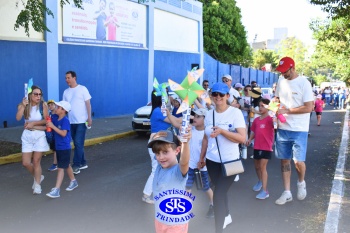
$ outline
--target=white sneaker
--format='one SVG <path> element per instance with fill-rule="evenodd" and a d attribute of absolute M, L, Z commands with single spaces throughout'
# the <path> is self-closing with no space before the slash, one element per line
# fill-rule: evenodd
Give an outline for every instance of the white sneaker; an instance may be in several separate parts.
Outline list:
<path fill-rule="evenodd" d="M 33 194 L 41 194 L 42 191 L 41 186 L 40 184 L 35 184 L 35 186 L 33 190 Z"/>
<path fill-rule="evenodd" d="M 288 202 L 291 202 L 293 200 L 291 192 L 285 191 L 284 191 L 281 196 L 280 198 L 275 201 L 275 204 L 279 205 L 283 205 Z"/>
<path fill-rule="evenodd" d="M 235 180 L 234 178 L 234 182 L 238 182 L 239 180 L 239 175 L 236 175 Z"/>
<path fill-rule="evenodd" d="M 297 189 L 298 187 L 297 198 L 299 200 L 304 200 L 306 197 L 307 196 L 306 185 L 305 181 L 301 182 L 302 183 L 298 182 L 297 183 Z"/>
<path fill-rule="evenodd" d="M 34 183 L 33 181 L 32 189 L 36 188 L 35 187 L 35 183 L 36 185 L 35 177 L 34 179 Z M 40 185 L 41 183 L 44 179 L 44 176 L 42 175 L 41 174 Z"/>
<path fill-rule="evenodd" d="M 232 223 L 232 219 L 230 213 L 229 215 L 225 217 L 224 226 L 223 224 L 223 229 L 225 229 L 227 225 L 231 224 Z"/>

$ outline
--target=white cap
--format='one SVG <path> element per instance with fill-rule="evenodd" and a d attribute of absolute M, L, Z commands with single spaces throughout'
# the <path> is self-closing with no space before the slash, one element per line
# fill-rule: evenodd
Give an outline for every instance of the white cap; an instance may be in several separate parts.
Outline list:
<path fill-rule="evenodd" d="M 65 111 L 69 112 L 71 110 L 71 106 L 69 102 L 65 101 L 61 101 L 59 102 L 55 102 L 56 105 L 62 107 Z"/>

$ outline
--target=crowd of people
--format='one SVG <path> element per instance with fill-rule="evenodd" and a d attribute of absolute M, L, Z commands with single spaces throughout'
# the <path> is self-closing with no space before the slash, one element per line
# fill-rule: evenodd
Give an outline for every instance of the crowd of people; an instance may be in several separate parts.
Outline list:
<path fill-rule="evenodd" d="M 318 88 L 314 90 L 315 94 L 321 96 L 321 100 L 324 101 L 325 105 L 329 105 L 333 106 L 333 109 L 344 109 L 348 107 L 349 107 L 350 98 L 349 93 L 349 89 L 347 88 L 338 86 L 334 87 L 329 86 L 322 89 Z"/>
<path fill-rule="evenodd" d="M 296 182 L 298 200 L 304 200 L 307 195 L 305 177 L 306 169 L 305 165 L 310 117 L 310 113 L 315 110 L 317 118 L 317 125 L 321 125 L 321 116 L 325 103 L 343 107 L 346 102 L 346 91 L 341 92 L 345 99 L 337 91 L 338 103 L 332 92 L 315 93 L 306 77 L 297 75 L 293 58 L 285 57 L 280 60 L 277 70 L 281 75 L 277 83 L 273 83 L 273 95 L 263 95 L 262 90 L 255 81 L 244 86 L 240 83 L 232 83 L 233 79 L 229 74 L 223 75 L 222 82 L 215 83 L 210 89 L 207 79 L 201 84 L 210 97 L 211 103 L 198 98 L 192 109 L 191 123 L 180 141 L 177 136 L 182 126 L 182 115 L 176 112 L 183 100 L 175 96 L 169 97 L 166 108 L 162 108 L 162 97 L 151 93 L 152 108 L 150 117 L 151 125 L 151 132 L 148 144 L 148 148 L 152 169 L 145 185 L 141 199 L 146 203 L 155 205 L 155 224 L 156 232 L 187 232 L 190 216 L 183 216 L 184 222 L 169 222 L 170 217 L 160 214 L 163 194 L 171 190 L 187 190 L 181 193 L 190 193 L 194 183 L 208 196 L 208 210 L 205 216 L 215 219 L 215 232 L 222 232 L 232 221 L 229 206 L 228 191 L 235 181 L 239 181 L 239 173 L 228 177 L 222 173 L 222 163 L 241 159 L 244 155 L 243 151 L 246 146 L 253 147 L 254 166 L 257 176 L 257 182 L 252 185 L 252 190 L 257 192 L 256 198 L 262 200 L 269 198 L 267 165 L 273 154 L 281 161 L 281 177 L 284 185 L 281 196 L 274 202 L 278 205 L 283 205 L 293 200 L 291 189 L 291 172 L 293 159 L 298 178 Z M 50 171 L 58 170 L 56 184 L 46 195 L 51 198 L 60 197 L 60 188 L 66 171 L 71 182 L 65 191 L 71 191 L 79 186 L 75 176 L 88 167 L 84 152 L 84 145 L 86 129 L 92 126 L 90 95 L 87 88 L 77 83 L 77 77 L 75 71 L 68 71 L 65 76 L 68 87 L 63 94 L 62 101 L 49 100 L 46 104 L 39 86 L 32 86 L 32 90 L 19 104 L 16 116 L 17 120 L 25 119 L 24 130 L 22 136 L 22 164 L 34 178 L 33 194 L 42 194 L 41 183 L 44 179 L 40 163 L 43 152 L 52 149 L 55 153 Z M 49 128 L 53 131 L 54 139 L 48 143 L 45 131 Z M 70 163 L 71 148 L 70 144 L 71 138 L 74 145 L 73 164 Z"/>
<path fill-rule="evenodd" d="M 211 99 L 211 104 L 207 103 L 199 98 L 193 107 L 193 122 L 188 134 L 190 155 L 185 154 L 185 159 L 189 161 L 189 171 L 185 174 L 181 168 L 182 177 L 188 180 L 177 187 L 190 192 L 197 174 L 201 173 L 201 189 L 208 195 L 209 207 L 206 217 L 215 219 L 215 232 L 222 232 L 232 220 L 228 203 L 228 191 L 234 182 L 239 180 L 239 174 L 227 176 L 222 173 L 222 163 L 242 158 L 244 146 L 252 146 L 254 151 L 253 157 L 258 182 L 252 185 L 252 189 L 257 192 L 256 198 L 262 200 L 269 198 L 268 185 L 268 176 L 266 167 L 274 152 L 276 157 L 281 161 L 281 176 L 284 186 L 281 196 L 274 202 L 278 205 L 283 205 L 293 200 L 291 189 L 291 163 L 293 159 L 298 177 L 296 183 L 298 200 L 304 200 L 307 195 L 305 176 L 306 168 L 305 164 L 310 117 L 310 113 L 315 109 L 318 119 L 322 114 L 323 104 L 316 100 L 310 83 L 306 77 L 297 75 L 294 60 L 289 57 L 285 57 L 280 60 L 277 70 L 281 75 L 277 83 L 273 83 L 273 95 L 263 95 L 262 90 L 254 80 L 248 85 L 244 86 L 240 83 L 232 83 L 233 79 L 229 74 L 223 75 L 222 82 L 215 83 L 210 89 L 208 80 L 203 81 L 202 86 L 208 93 Z M 188 226 L 188 220 L 184 223 L 168 222 L 159 213 L 159 193 L 165 190 L 156 187 L 162 178 L 159 174 L 166 173 L 177 166 L 177 162 L 170 165 L 163 159 L 158 158 L 170 151 L 166 146 L 156 148 L 149 145 L 152 164 L 152 173 L 147 182 L 142 200 L 150 204 L 154 204 L 151 193 L 156 197 L 155 216 L 156 232 L 166 232 L 171 229 L 178 229 L 173 232 L 187 232 Z M 168 131 L 173 127 L 178 128 L 182 120 L 172 115 L 168 109 L 164 117 L 161 112 L 160 98 L 157 103 L 152 100 L 151 127 L 150 143 L 159 139 L 158 133 L 168 129 L 167 134 L 175 135 L 173 131 Z M 158 182 L 153 181 L 153 191 L 145 191 L 152 181 L 153 173 Z M 160 139 L 163 143 L 181 145 L 169 140 Z M 180 163 L 184 161 L 181 154 Z M 179 148 L 174 154 L 178 154 Z M 157 97 L 153 94 L 152 99 Z"/>

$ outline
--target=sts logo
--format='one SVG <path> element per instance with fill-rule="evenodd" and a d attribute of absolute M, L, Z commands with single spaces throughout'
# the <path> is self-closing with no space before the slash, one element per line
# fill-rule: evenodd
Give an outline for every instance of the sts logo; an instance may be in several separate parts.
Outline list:
<path fill-rule="evenodd" d="M 174 215 L 182 215 L 188 212 L 192 209 L 192 203 L 188 200 L 183 198 L 177 197 L 171 197 L 173 198 L 168 198 L 162 201 L 159 205 L 159 207 L 161 211 L 167 214 Z"/>

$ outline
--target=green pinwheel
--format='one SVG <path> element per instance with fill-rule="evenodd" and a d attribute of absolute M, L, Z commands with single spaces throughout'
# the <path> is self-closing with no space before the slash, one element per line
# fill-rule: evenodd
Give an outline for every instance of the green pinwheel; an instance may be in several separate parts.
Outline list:
<path fill-rule="evenodd" d="M 195 68 L 190 71 L 182 82 L 183 83 L 179 84 L 175 82 L 170 79 L 168 80 L 171 90 L 173 91 L 183 100 L 177 112 L 178 113 L 180 113 L 188 109 L 190 105 L 192 105 L 196 98 L 201 96 L 206 93 L 206 92 L 201 85 L 197 83 L 198 78 L 201 76 L 204 71 L 204 69 L 199 69 Z"/>

